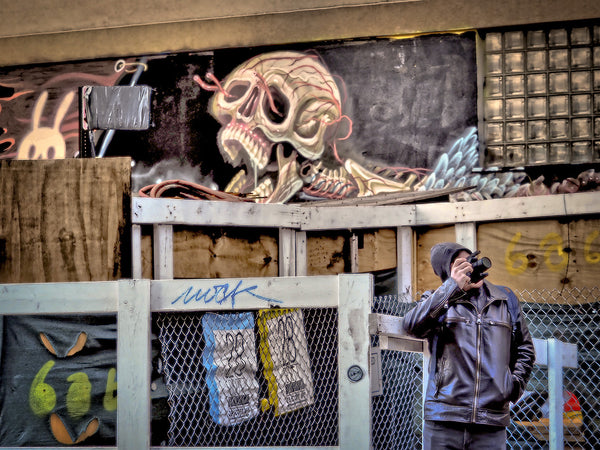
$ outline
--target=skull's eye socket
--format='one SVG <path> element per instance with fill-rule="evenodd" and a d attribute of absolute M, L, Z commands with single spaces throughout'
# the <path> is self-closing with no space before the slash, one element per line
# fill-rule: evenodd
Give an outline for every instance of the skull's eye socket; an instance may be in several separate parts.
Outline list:
<path fill-rule="evenodd" d="M 274 123 L 279 124 L 283 122 L 287 118 L 289 111 L 289 102 L 286 96 L 275 86 L 269 86 L 269 95 L 263 96 L 263 109 L 268 120 Z"/>
<path fill-rule="evenodd" d="M 312 99 L 299 106 L 297 112 L 294 127 L 295 132 L 301 137 L 307 139 L 312 139 L 318 134 L 321 128 L 334 121 L 337 116 L 336 111 L 331 104 L 314 99 Z"/>
<path fill-rule="evenodd" d="M 238 82 L 228 87 L 227 92 L 228 95 L 224 96 L 226 102 L 234 102 L 245 96 L 247 92 L 250 87 L 250 83 Z"/>

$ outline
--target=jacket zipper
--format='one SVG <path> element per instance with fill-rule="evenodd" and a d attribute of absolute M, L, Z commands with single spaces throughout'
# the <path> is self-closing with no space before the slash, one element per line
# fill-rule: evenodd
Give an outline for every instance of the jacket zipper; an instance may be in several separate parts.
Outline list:
<path fill-rule="evenodd" d="M 471 421 L 474 422 L 476 421 L 476 412 L 479 394 L 480 386 L 481 357 L 481 337 L 482 315 L 478 310 L 477 313 L 477 336 L 476 340 L 477 344 L 476 357 L 475 389 L 474 396 L 472 413 L 472 417 Z"/>
<path fill-rule="evenodd" d="M 483 313 L 489 305 L 493 304 L 493 300 L 487 302 L 484 306 L 480 312 L 475 306 L 475 308 L 477 315 L 477 329 L 476 348 L 477 346 L 476 355 L 476 363 L 475 384 L 475 388 L 473 405 L 472 412 L 472 422 L 476 422 L 476 414 L 478 399 L 480 392 L 481 359 L 481 337 L 482 320 Z"/>

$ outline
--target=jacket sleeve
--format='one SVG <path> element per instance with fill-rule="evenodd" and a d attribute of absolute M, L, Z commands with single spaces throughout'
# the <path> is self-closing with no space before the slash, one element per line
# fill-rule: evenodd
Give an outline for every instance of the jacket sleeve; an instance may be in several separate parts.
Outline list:
<path fill-rule="evenodd" d="M 516 402 L 524 392 L 532 372 L 535 359 L 535 350 L 532 338 L 528 329 L 527 323 L 522 313 L 521 308 L 519 304 L 519 315 L 511 352 L 511 365 L 513 381 L 513 390 L 510 401 Z"/>
<path fill-rule="evenodd" d="M 444 315 L 450 303 L 454 300 L 461 297 L 465 294 L 458 286 L 452 278 L 448 278 L 439 288 L 434 291 L 428 291 L 424 293 L 421 299 L 414 308 L 409 311 L 404 315 L 402 323 L 403 330 L 408 334 L 421 339 L 428 337 L 429 333 L 437 327 L 439 318 Z"/>

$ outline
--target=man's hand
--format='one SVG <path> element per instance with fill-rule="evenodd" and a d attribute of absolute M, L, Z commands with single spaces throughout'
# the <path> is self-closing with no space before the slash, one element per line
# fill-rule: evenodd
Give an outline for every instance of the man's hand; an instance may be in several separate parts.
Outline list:
<path fill-rule="evenodd" d="M 463 257 L 458 257 L 453 263 L 451 267 L 451 278 L 454 279 L 460 289 L 467 291 L 471 289 L 475 289 L 479 288 L 483 285 L 484 281 L 483 279 L 476 283 L 472 283 L 469 276 L 472 272 L 473 269 L 471 264 Z"/>

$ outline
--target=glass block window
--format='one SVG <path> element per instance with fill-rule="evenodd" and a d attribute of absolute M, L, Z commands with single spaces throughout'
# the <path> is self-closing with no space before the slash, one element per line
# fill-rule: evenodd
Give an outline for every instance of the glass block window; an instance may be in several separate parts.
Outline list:
<path fill-rule="evenodd" d="M 583 25 L 562 28 L 554 27 L 527 30 L 491 31 L 484 34 L 485 50 L 482 136 L 486 147 L 484 161 L 486 167 L 509 167 L 551 164 L 566 164 L 600 162 L 600 25 Z"/>

